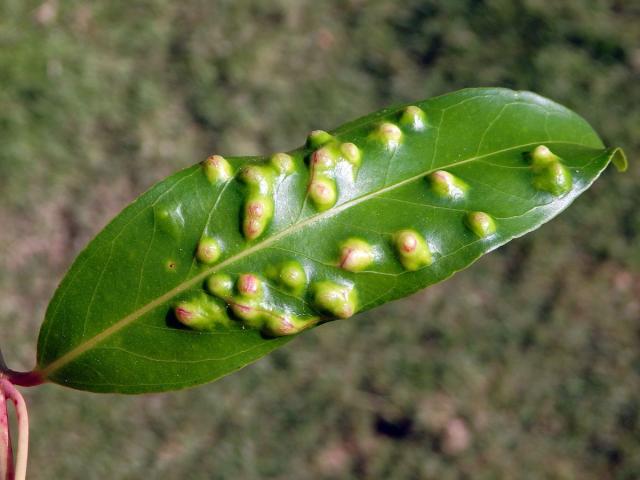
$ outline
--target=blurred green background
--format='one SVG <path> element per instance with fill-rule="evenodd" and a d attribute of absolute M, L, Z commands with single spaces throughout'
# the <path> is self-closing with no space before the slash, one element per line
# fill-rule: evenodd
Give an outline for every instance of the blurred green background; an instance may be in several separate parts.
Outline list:
<path fill-rule="evenodd" d="M 452 0 L 446 1 L 316 0 L 143 0 L 64 1 L 0 0 L 0 340 L 6 358 L 13 368 L 32 368 L 38 329 L 49 298 L 76 254 L 119 210 L 157 180 L 214 152 L 226 155 L 257 154 L 296 148 L 312 128 L 330 129 L 350 119 L 391 104 L 424 98 L 469 86 L 500 86 L 533 90 L 569 106 L 588 119 L 608 144 L 626 148 L 631 170 L 623 176 L 611 169 L 563 215 L 536 232 L 495 252 L 447 282 L 364 315 L 306 333 L 286 348 L 216 383 L 177 393 L 136 397 L 91 395 L 49 385 L 25 391 L 32 418 L 30 479 L 361 479 L 460 479 L 465 478 L 640 479 L 640 3 L 633 0 Z"/>

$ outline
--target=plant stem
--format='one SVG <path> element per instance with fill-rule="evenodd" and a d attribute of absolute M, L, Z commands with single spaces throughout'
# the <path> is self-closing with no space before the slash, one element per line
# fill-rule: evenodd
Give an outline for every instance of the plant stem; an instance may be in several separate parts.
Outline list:
<path fill-rule="evenodd" d="M 5 480 L 12 480 L 14 475 L 13 466 L 13 459 L 9 429 L 9 422 L 5 396 L 3 387 L 0 384 L 0 479 Z"/>
<path fill-rule="evenodd" d="M 6 379 L 14 385 L 25 387 L 35 386 L 43 384 L 44 382 L 40 373 L 36 371 L 24 372 L 18 372 L 11 370 L 6 370 Z"/>
<path fill-rule="evenodd" d="M 28 454 L 29 424 L 26 404 L 20 392 L 13 385 L 32 386 L 43 383 L 42 377 L 38 371 L 26 372 L 16 372 L 7 367 L 0 349 L 0 480 L 25 480 Z M 12 401 L 14 405 L 18 422 L 18 443 L 15 464 L 14 463 L 7 404 L 7 399 Z"/>
<path fill-rule="evenodd" d="M 9 369 L 4 360 L 1 349 L 0 350 L 0 379 L 5 378 L 12 384 L 26 387 L 39 385 L 45 382 L 41 375 L 38 371 L 20 372 Z"/>
<path fill-rule="evenodd" d="M 15 474 L 12 480 L 25 480 L 26 474 L 28 453 L 29 431 L 29 426 L 28 415 L 25 401 L 21 394 L 16 390 L 11 382 L 3 378 L 0 381 L 0 389 L 3 397 L 11 400 L 14 404 L 18 422 L 18 443 L 15 466 Z M 9 455 L 11 452 L 10 439 L 9 441 Z M 8 421 L 7 423 L 7 436 L 8 434 Z"/>

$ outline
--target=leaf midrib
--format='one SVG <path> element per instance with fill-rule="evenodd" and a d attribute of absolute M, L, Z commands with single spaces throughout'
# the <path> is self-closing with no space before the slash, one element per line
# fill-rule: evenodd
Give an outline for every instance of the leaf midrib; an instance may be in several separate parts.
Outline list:
<path fill-rule="evenodd" d="M 260 250 L 268 247 L 290 234 L 318 221 L 328 218 L 379 195 L 416 181 L 433 172 L 440 169 L 451 168 L 487 157 L 540 144 L 556 144 L 572 145 L 589 148 L 589 146 L 581 143 L 564 141 L 552 141 L 547 139 L 514 146 L 481 155 L 475 155 L 466 159 L 429 169 L 423 172 L 391 185 L 383 187 L 361 196 L 352 199 L 336 207 L 309 217 L 301 222 L 292 225 L 214 266 L 201 272 L 190 279 L 182 283 L 126 316 L 101 332 L 76 346 L 41 370 L 40 371 L 43 378 L 47 378 L 53 373 L 71 362 L 84 353 L 129 325 L 139 318 L 153 310 L 214 273 Z"/>

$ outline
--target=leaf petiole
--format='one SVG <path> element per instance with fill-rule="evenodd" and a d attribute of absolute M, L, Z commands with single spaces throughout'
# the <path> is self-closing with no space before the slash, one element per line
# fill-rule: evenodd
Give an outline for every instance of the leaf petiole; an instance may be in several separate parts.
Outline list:
<path fill-rule="evenodd" d="M 1 349 L 0 351 L 0 379 L 7 379 L 11 384 L 25 387 L 36 386 L 45 382 L 41 374 L 35 370 L 27 372 L 20 372 L 9 369 L 4 360 Z"/>

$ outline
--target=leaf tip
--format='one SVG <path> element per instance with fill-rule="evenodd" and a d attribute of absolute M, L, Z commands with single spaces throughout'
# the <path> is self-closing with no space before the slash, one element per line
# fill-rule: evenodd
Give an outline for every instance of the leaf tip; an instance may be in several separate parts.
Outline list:
<path fill-rule="evenodd" d="M 623 172 L 627 171 L 628 167 L 628 159 L 623 149 L 619 147 L 617 147 L 610 150 L 610 155 L 609 159 L 614 165 L 619 172 Z"/>

